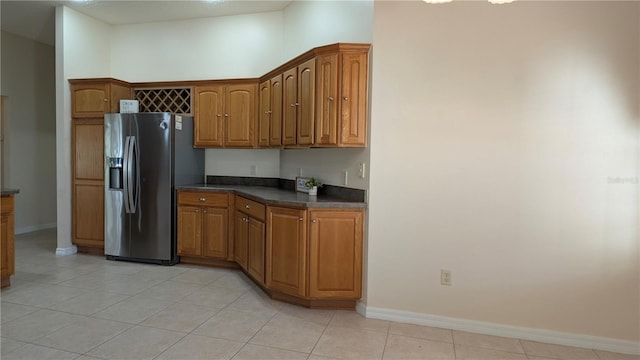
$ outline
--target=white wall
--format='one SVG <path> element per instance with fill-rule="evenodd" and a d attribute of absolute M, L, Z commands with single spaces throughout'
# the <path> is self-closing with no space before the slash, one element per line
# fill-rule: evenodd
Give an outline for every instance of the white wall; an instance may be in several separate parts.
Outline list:
<path fill-rule="evenodd" d="M 282 62 L 286 61 L 311 49 L 318 46 L 339 42 L 371 43 L 373 32 L 373 1 L 294 1 L 284 9 L 283 43 L 284 49 Z M 327 184 L 362 189 L 368 189 L 368 176 L 363 179 L 357 177 L 359 162 L 365 162 L 365 168 L 369 166 L 369 148 L 362 149 L 288 149 L 281 151 L 280 160 L 280 174 L 281 178 L 294 179 L 299 173 L 299 169 L 303 168 L 303 176 L 312 176 L 319 177 L 322 182 Z M 348 182 L 344 185 L 344 171 L 348 171 Z"/>
<path fill-rule="evenodd" d="M 640 338 L 639 193 L 638 189 L 639 163 L 640 10 L 638 2 L 518 2 L 499 7 L 482 2 L 459 2 L 432 6 L 419 1 L 375 2 L 374 31 L 370 203 L 367 306 L 372 309 L 388 309 L 638 342 Z M 439 275 L 442 268 L 453 271 L 453 287 L 441 286 Z"/>
<path fill-rule="evenodd" d="M 71 105 L 70 90 L 68 79 L 77 78 L 110 77 L 110 37 L 111 27 L 90 17 L 63 6 L 57 6 L 56 11 L 56 107 L 56 155 L 57 177 L 57 240 L 59 249 L 67 249 L 72 248 L 71 239 Z"/>
<path fill-rule="evenodd" d="M 111 71 L 113 77 L 132 82 L 245 78 L 259 77 L 281 64 L 282 44 L 282 11 L 255 14 L 179 21 L 114 26 L 113 30 L 111 52 Z M 279 167 L 279 160 L 277 152 L 260 150 L 229 150 L 207 149 L 205 153 L 205 173 L 211 175 L 278 177 Z M 254 176 L 250 170 L 252 165 L 258 166 L 258 172 Z"/>
<path fill-rule="evenodd" d="M 190 80 L 259 77 L 280 64 L 280 55 L 282 51 L 282 11 L 265 13 L 190 20 L 114 26 L 111 50 L 111 72 L 113 77 L 132 82 Z"/>
<path fill-rule="evenodd" d="M 288 149 L 280 151 L 280 177 L 286 179 L 295 179 L 298 175 L 301 168 L 303 177 L 317 177 L 324 184 L 349 187 L 349 188 L 368 189 L 368 174 L 369 152 L 368 148 L 328 148 L 326 149 Z M 365 178 L 358 178 L 358 166 L 361 162 L 365 163 Z M 347 173 L 347 183 L 344 182 L 345 178 L 344 174 L 345 170 Z"/>
<path fill-rule="evenodd" d="M 280 178 L 280 163 L 279 150 L 262 149 L 258 150 L 240 149 L 207 149 L 205 153 L 205 174 L 210 175 L 254 177 L 276 178 Z"/>
<path fill-rule="evenodd" d="M 293 1 L 283 11 L 283 62 L 287 61 L 314 47 L 339 42 L 372 43 L 373 12 L 374 4 L 372 0 L 319 1 Z"/>
<path fill-rule="evenodd" d="M 2 58 L 1 70 L 2 74 L 2 95 L 7 96 L 5 113 L 7 124 L 5 139 L 8 143 L 8 162 L 5 187 L 20 188 L 20 193 L 15 196 L 16 234 L 55 226 L 56 219 L 55 120 L 55 81 L 54 74 L 55 54 L 54 47 L 5 32 L 1 33 Z"/>

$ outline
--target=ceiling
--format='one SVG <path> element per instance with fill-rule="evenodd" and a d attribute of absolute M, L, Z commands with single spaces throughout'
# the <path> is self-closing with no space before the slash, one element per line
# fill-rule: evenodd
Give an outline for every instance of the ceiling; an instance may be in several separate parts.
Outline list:
<path fill-rule="evenodd" d="M 178 0 L 171 1 L 143 0 L 124 1 L 106 0 L 67 1 L 61 0 L 37 1 L 14 1 L 0 0 L 1 30 L 39 41 L 51 45 L 55 45 L 55 6 L 63 5 L 109 24 L 115 25 L 137 23 L 192 19 L 274 11 L 282 10 L 293 0 L 269 0 L 256 1 L 248 0 L 222 0 L 212 1 Z"/>

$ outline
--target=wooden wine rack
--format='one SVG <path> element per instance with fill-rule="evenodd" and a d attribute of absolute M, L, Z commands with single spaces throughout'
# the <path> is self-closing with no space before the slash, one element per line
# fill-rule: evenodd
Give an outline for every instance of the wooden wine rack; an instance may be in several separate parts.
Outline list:
<path fill-rule="evenodd" d="M 188 115 L 192 115 L 192 110 L 191 87 L 187 87 L 185 88 L 168 88 L 150 89 L 146 88 L 142 89 L 134 89 L 135 97 L 140 103 L 140 112 L 168 112 Z"/>

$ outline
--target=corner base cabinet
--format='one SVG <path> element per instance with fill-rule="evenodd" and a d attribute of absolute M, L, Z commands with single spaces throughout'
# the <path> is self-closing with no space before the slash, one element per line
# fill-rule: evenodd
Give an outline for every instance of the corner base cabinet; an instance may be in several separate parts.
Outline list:
<path fill-rule="evenodd" d="M 354 301 L 361 297 L 362 287 L 363 209 L 298 209 L 273 206 L 267 209 L 266 287 L 278 293 L 286 300 L 294 302 L 296 297 L 306 305 L 314 306 L 313 300 L 333 300 Z M 348 307 L 347 302 L 343 302 L 342 307 Z M 319 303 L 317 307 L 325 307 Z"/>

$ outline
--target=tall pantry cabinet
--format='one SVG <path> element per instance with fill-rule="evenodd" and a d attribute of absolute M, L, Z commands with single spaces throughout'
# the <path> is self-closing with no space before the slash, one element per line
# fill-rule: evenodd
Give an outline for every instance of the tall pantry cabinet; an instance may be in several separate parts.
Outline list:
<path fill-rule="evenodd" d="M 104 254 L 104 114 L 119 112 L 119 100 L 124 99 L 131 99 L 132 93 L 128 83 L 109 78 L 100 79 L 75 79 L 69 80 L 71 87 L 72 130 L 71 138 L 72 150 L 72 241 L 78 248 L 78 252 L 84 252 L 100 254 Z"/>

